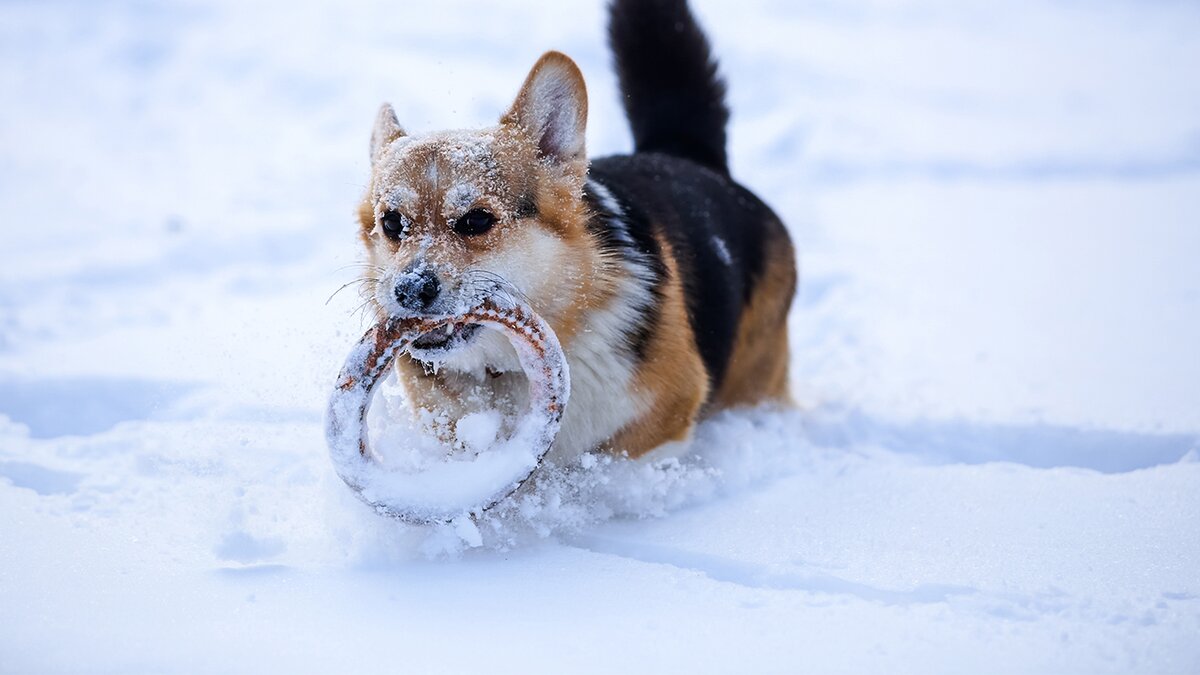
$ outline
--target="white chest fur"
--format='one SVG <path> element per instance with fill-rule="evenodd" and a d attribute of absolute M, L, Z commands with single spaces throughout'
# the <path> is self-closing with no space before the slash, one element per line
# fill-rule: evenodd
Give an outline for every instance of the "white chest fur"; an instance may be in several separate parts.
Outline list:
<path fill-rule="evenodd" d="M 646 411 L 649 406 L 643 395 L 634 389 L 635 364 L 624 342 L 631 310 L 629 296 L 639 294 L 635 279 L 621 281 L 624 288 L 604 307 L 589 313 L 580 330 L 565 347 L 570 368 L 571 394 L 559 434 L 548 459 L 561 463 L 596 448 Z M 442 376 L 457 407 L 467 410 L 498 405 L 515 410 L 526 405 L 525 382 L 516 365 L 516 354 L 503 337 L 489 332 L 480 336 L 474 345 L 444 362 Z M 488 368 L 503 373 L 499 376 L 487 375 Z"/>

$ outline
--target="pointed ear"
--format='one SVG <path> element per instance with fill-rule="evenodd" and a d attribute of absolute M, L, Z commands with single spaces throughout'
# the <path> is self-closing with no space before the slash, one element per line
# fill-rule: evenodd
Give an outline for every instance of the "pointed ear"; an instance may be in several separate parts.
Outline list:
<path fill-rule="evenodd" d="M 587 95 L 583 76 L 574 62 L 562 53 L 551 51 L 543 55 L 532 68 L 512 107 L 501 119 L 502 124 L 519 128 L 536 139 L 541 155 L 557 163 L 586 162 L 585 136 L 587 112 Z"/>
<path fill-rule="evenodd" d="M 378 160 L 383 149 L 391 142 L 407 134 L 400 125 L 391 104 L 384 103 L 379 110 L 371 136 L 370 145 L 371 159 L 373 163 Z"/>

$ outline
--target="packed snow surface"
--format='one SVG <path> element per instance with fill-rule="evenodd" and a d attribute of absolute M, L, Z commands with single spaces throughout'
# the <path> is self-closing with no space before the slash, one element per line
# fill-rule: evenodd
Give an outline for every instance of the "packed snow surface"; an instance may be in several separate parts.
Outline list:
<path fill-rule="evenodd" d="M 1193 672 L 1200 670 L 1200 215 L 1200 6 L 1189 2 L 905 0 L 695 2 L 730 79 L 733 172 L 781 213 L 799 247 L 803 282 L 791 318 L 793 409 L 726 412 L 699 427 L 691 444 L 639 463 L 591 454 L 539 476 L 535 489 L 484 518 L 421 528 L 381 518 L 354 498 L 331 469 L 321 419 L 338 368 L 365 327 L 352 290 L 327 297 L 360 273 L 355 209 L 366 179 L 371 121 L 385 99 L 410 133 L 493 125 L 543 49 L 562 49 L 577 59 L 589 83 L 589 149 L 594 156 L 630 147 L 603 41 L 603 2 L 282 3 L 4 2 L 0 11 L 0 561 L 0 672 Z M 470 438 L 487 438 L 488 420 L 465 422 Z"/>

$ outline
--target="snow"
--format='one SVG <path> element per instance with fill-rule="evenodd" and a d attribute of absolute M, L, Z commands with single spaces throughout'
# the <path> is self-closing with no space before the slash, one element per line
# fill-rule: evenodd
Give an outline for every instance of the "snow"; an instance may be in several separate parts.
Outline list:
<path fill-rule="evenodd" d="M 726 265 L 732 265 L 732 259 L 731 254 L 725 241 L 721 237 L 714 235 L 711 240 L 720 260 Z"/>
<path fill-rule="evenodd" d="M 455 438 L 463 444 L 466 450 L 476 453 L 485 451 L 495 443 L 504 420 L 501 412 L 495 409 L 468 413 L 454 422 Z"/>
<path fill-rule="evenodd" d="M 589 82 L 589 148 L 594 155 L 629 147 L 603 40 L 603 2 L 426 3 L 397 13 L 394 3 L 213 3 L 7 3 L 0 6 L 0 271 L 0 671 L 725 672 L 1196 672 L 1200 666 L 1200 281 L 1195 200 L 1200 191 L 1200 83 L 1183 64 L 1200 62 L 1200 9 L 1191 3 L 863 0 L 834 3 L 696 2 L 731 82 L 733 171 L 781 213 L 801 250 L 802 286 L 791 318 L 792 382 L 800 410 L 727 413 L 698 429 L 694 442 L 643 464 L 590 455 L 539 476 L 535 489 L 488 518 L 420 529 L 374 516 L 336 477 L 325 449 L 321 417 L 338 368 L 365 327 L 352 293 L 328 294 L 358 274 L 356 208 L 367 177 L 370 127 L 381 102 L 392 101 L 410 133 L 494 124 L 542 50 L 560 48 L 576 58 Z"/>

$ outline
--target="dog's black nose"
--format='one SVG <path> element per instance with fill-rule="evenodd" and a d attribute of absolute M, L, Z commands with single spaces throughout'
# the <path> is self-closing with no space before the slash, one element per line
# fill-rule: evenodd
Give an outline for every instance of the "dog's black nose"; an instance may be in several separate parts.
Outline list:
<path fill-rule="evenodd" d="M 431 269 L 423 268 L 402 274 L 397 280 L 395 288 L 395 296 L 401 307 L 416 312 L 423 312 L 429 310 L 440 293 L 441 285 L 437 276 Z"/>

